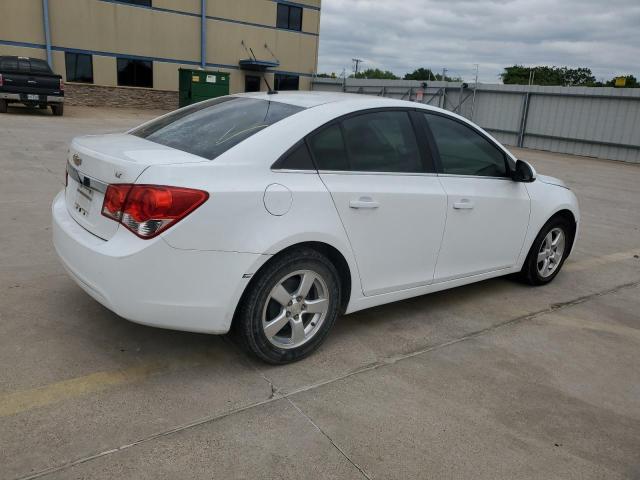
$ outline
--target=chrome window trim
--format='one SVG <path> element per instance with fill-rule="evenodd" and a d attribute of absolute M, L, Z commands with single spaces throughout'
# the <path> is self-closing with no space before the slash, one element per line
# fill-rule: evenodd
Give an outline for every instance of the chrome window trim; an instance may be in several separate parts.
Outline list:
<path fill-rule="evenodd" d="M 505 180 L 514 181 L 510 177 L 504 176 L 483 176 L 479 175 L 457 174 L 449 174 L 441 173 L 437 176 L 443 177 L 466 178 L 482 179 Z"/>
<path fill-rule="evenodd" d="M 70 177 L 80 184 L 104 194 L 108 188 L 109 184 L 83 174 L 76 168 L 69 163 L 67 163 L 67 171 Z"/>
<path fill-rule="evenodd" d="M 437 173 L 427 172 L 391 172 L 369 171 L 326 170 L 318 170 L 318 174 L 329 174 L 352 175 L 363 175 L 404 176 L 423 176 L 436 177 L 439 175 Z"/>

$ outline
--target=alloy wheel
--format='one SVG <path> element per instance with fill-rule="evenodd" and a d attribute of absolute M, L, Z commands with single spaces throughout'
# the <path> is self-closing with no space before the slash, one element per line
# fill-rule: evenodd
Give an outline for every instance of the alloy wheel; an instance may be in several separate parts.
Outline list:
<path fill-rule="evenodd" d="M 550 230 L 545 237 L 540 247 L 537 258 L 537 271 L 542 278 L 547 278 L 553 274 L 558 268 L 561 263 L 565 249 L 565 233 L 561 228 L 557 227 Z"/>
<path fill-rule="evenodd" d="M 287 349 L 297 348 L 307 342 L 316 335 L 326 318 L 330 302 L 327 284 L 319 274 L 311 270 L 300 270 L 288 274 L 277 282 L 269 294 L 262 313 L 262 324 L 264 333 L 269 342 L 278 348 Z"/>

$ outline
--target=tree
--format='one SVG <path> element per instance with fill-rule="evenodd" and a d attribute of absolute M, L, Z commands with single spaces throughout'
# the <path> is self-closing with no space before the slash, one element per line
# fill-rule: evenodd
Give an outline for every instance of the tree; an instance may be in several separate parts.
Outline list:
<path fill-rule="evenodd" d="M 330 73 L 332 74 L 324 73 L 319 73 L 315 76 L 317 77 L 322 78 L 337 78 L 335 72 Z"/>
<path fill-rule="evenodd" d="M 521 65 L 515 65 L 510 67 L 505 67 L 504 71 L 501 75 L 504 84 L 529 84 L 529 82 L 536 85 L 575 86 L 597 86 L 596 79 L 589 68 L 574 68 L 550 66 L 525 67 Z"/>
<path fill-rule="evenodd" d="M 351 76 L 351 78 L 366 79 L 389 79 L 393 80 L 400 79 L 392 72 L 387 70 L 383 71 L 377 68 L 375 69 L 368 69 L 362 72 L 359 72 Z"/>
<path fill-rule="evenodd" d="M 406 73 L 403 80 L 435 80 L 439 81 L 443 80 L 442 76 L 441 74 L 433 73 L 431 69 L 421 67 L 415 70 L 411 73 Z M 460 82 L 463 80 L 459 77 L 450 77 L 445 75 L 444 80 L 452 82 Z"/>
<path fill-rule="evenodd" d="M 626 79 L 625 86 L 622 88 L 640 88 L 640 84 L 636 78 L 632 75 L 624 75 L 622 76 Z M 610 87 L 615 85 L 616 78 L 620 78 L 618 77 L 614 77 L 613 79 L 605 83 L 604 85 Z"/>
<path fill-rule="evenodd" d="M 415 70 L 411 73 L 404 74 L 404 80 L 433 80 L 435 77 L 431 69 L 426 69 L 422 67 Z"/>

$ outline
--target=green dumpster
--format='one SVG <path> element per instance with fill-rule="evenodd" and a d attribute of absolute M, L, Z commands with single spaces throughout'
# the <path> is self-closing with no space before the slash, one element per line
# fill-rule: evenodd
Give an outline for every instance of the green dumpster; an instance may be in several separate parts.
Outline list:
<path fill-rule="evenodd" d="M 186 69 L 179 69 L 179 108 L 208 99 L 223 96 L 229 94 L 229 73 L 225 72 L 200 70 Z"/>

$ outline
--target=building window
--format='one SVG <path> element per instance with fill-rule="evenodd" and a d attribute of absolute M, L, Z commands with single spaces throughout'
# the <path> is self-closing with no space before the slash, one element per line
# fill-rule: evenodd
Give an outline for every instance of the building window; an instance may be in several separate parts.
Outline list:
<path fill-rule="evenodd" d="M 299 77 L 295 75 L 275 74 L 275 87 L 274 87 L 276 91 L 285 90 L 299 90 Z"/>
<path fill-rule="evenodd" d="M 122 3 L 128 3 L 134 5 L 150 7 L 152 6 L 152 1 L 150 0 L 118 0 Z"/>
<path fill-rule="evenodd" d="M 300 31 L 302 30 L 302 18 L 303 8 L 280 3 L 279 3 L 277 5 L 277 28 L 287 29 L 291 30 Z"/>
<path fill-rule="evenodd" d="M 152 62 L 148 60 L 137 60 L 126 58 L 117 58 L 117 64 L 118 86 L 127 86 L 144 87 L 153 88 L 153 73 Z"/>
<path fill-rule="evenodd" d="M 92 56 L 88 54 L 84 54 L 65 52 L 66 78 L 67 82 L 93 83 L 93 75 Z"/>

